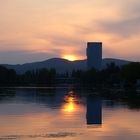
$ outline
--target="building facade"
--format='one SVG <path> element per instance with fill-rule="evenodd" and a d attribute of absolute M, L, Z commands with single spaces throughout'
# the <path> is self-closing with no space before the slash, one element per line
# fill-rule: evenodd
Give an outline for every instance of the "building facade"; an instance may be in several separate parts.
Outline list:
<path fill-rule="evenodd" d="M 101 69 L 102 61 L 102 42 L 88 42 L 87 45 L 87 68 L 89 69 L 93 69 L 93 68 L 97 70 L 100 70 Z"/>

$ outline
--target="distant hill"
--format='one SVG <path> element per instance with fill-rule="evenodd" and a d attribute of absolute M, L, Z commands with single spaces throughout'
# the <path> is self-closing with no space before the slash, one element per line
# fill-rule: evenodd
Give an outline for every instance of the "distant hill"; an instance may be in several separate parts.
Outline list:
<path fill-rule="evenodd" d="M 58 71 L 57 72 L 61 73 L 66 72 L 71 72 L 72 70 L 76 70 L 80 69 L 82 70 L 86 70 L 87 66 L 86 65 L 87 61 L 85 60 L 68 61 L 68 60 L 60 58 L 54 58 L 46 60 L 45 61 L 29 63 L 21 64 L 22 65 L 18 64 L 16 65 L 2 64 L 2 65 L 10 69 L 12 69 L 16 70 L 17 73 L 21 74 L 29 70 L 33 70 L 38 69 L 45 68 L 49 69 L 54 68 Z M 102 64 L 102 68 L 105 68 L 107 64 L 114 62 L 116 65 L 120 66 L 126 64 L 127 64 L 131 61 L 119 60 L 121 59 L 104 58 L 106 59 L 103 59 Z"/>
<path fill-rule="evenodd" d="M 108 65 L 106 64 L 114 63 L 118 66 L 120 66 L 130 63 L 131 61 L 124 60 L 111 58 L 104 58 L 102 62 L 102 68 L 104 68 Z"/>

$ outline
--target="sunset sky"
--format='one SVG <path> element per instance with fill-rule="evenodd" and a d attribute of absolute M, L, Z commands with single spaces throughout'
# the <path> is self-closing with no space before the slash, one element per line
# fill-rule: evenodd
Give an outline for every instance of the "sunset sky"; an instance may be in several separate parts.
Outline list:
<path fill-rule="evenodd" d="M 39 61 L 55 57 L 61 57 L 66 58 L 70 57 L 74 59 L 85 59 L 86 57 L 85 51 L 86 47 L 86 43 L 89 41 L 103 41 L 103 57 L 106 58 L 107 57 L 125 59 L 129 60 L 140 61 L 140 0 L 0 0 L 0 63 L 12 63 L 10 64 L 21 63 Z"/>

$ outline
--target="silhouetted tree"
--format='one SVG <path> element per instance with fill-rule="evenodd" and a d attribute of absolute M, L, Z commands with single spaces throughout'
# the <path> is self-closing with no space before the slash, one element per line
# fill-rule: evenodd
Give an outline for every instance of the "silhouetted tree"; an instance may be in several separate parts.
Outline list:
<path fill-rule="evenodd" d="M 130 88 L 134 87 L 135 89 L 136 82 L 139 78 L 140 80 L 140 63 L 138 62 L 132 62 L 134 63 L 129 63 L 129 64 L 122 66 L 121 72 L 121 76 L 122 78 L 125 82 L 125 86 L 129 88 Z"/>
<path fill-rule="evenodd" d="M 5 68 L 6 67 L 0 66 L 0 86 L 4 86 L 15 85 L 16 79 L 16 72 L 14 70 Z"/>

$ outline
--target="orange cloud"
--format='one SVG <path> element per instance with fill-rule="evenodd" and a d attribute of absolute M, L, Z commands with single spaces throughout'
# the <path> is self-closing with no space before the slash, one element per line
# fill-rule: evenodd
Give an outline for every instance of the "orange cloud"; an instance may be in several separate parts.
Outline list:
<path fill-rule="evenodd" d="M 104 45 L 104 57 L 113 57 L 137 60 L 140 60 L 139 53 L 140 55 L 140 50 L 136 47 L 132 48 L 133 44 L 135 44 L 135 46 L 139 46 L 139 41 L 136 39 L 140 37 L 139 21 L 140 23 L 140 11 L 138 6 L 140 2 L 136 0 L 133 1 L 129 0 L 120 0 L 113 2 L 110 0 L 92 1 L 94 0 L 89 1 L 79 0 L 75 1 L 73 0 L 69 1 L 61 0 L 59 2 L 56 0 L 47 1 L 43 0 L 42 1 L 38 0 L 34 1 L 35 0 L 26 1 L 22 0 L 18 1 L 16 0 L 12 2 L 10 1 L 0 1 L 0 7 L 1 11 L 0 12 L 0 26 L 0 52 L 5 51 L 27 51 L 32 52 L 30 55 L 34 52 L 36 55 L 36 59 L 40 58 L 36 54 L 45 53 L 46 53 L 46 57 L 44 59 L 51 57 L 58 57 L 68 54 L 76 56 L 79 58 L 85 58 L 85 54 L 86 44 L 87 41 L 102 41 Z M 125 49 L 126 47 L 128 53 L 126 53 Z M 22 61 L 16 61 L 20 63 Z"/>

